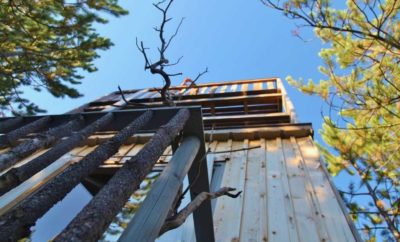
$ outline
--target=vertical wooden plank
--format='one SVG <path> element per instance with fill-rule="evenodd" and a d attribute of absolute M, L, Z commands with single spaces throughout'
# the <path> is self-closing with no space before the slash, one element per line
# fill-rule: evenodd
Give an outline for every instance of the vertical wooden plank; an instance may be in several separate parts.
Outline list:
<path fill-rule="evenodd" d="M 296 156 L 296 154 L 290 140 L 288 139 L 283 139 L 282 141 L 285 158 L 287 174 L 288 179 L 289 183 L 290 192 L 292 196 L 292 201 L 294 209 L 296 220 L 297 229 L 300 241 L 315 242 L 320 241 L 316 224 L 316 222 L 313 216 L 312 203 L 309 198 L 306 189 L 305 175 L 304 174 L 303 169 L 301 162 L 301 157 Z"/>
<path fill-rule="evenodd" d="M 270 90 L 275 89 L 274 84 L 274 82 L 272 81 L 268 81 L 266 82 L 267 86 L 267 89 Z"/>
<path fill-rule="evenodd" d="M 208 94 L 209 93 L 210 94 L 214 94 L 216 91 L 218 87 L 219 86 L 212 86 L 209 90 Z"/>
<path fill-rule="evenodd" d="M 234 84 L 229 87 L 231 87 L 230 91 L 232 92 L 236 92 L 238 88 L 238 84 Z"/>
<path fill-rule="evenodd" d="M 208 87 L 202 87 L 201 89 L 200 87 L 200 92 L 198 93 L 202 94 L 206 94 L 207 92 Z"/>
<path fill-rule="evenodd" d="M 267 196 L 268 236 L 268 242 L 279 242 L 284 241 L 297 242 L 299 241 L 296 227 L 296 219 L 294 215 L 294 209 L 291 200 L 291 196 L 285 168 L 284 158 L 281 143 L 281 139 L 277 138 L 276 140 L 268 140 L 266 145 L 267 151 Z"/>
<path fill-rule="evenodd" d="M 240 227 L 242 214 L 243 194 L 235 199 L 225 196 L 218 198 L 214 215 L 215 241 L 239 241 L 240 233 Z M 226 164 L 222 184 L 221 186 L 231 187 L 235 188 L 239 191 L 243 191 L 245 179 L 246 169 L 247 151 L 239 151 L 231 152 L 230 160 Z M 248 147 L 248 139 L 243 141 L 232 141 L 232 150 L 234 150 Z"/>
<path fill-rule="evenodd" d="M 264 88 L 262 86 L 263 82 L 255 82 L 257 83 L 253 83 L 253 88 L 254 92 L 256 90 L 261 90 Z"/>
<path fill-rule="evenodd" d="M 187 95 L 196 95 L 198 92 L 198 88 L 196 87 L 191 87 L 188 92 Z"/>
<path fill-rule="evenodd" d="M 260 201 L 264 197 L 265 199 L 265 193 L 262 197 L 260 186 L 260 182 L 259 184 L 262 169 L 260 164 L 264 157 L 263 158 L 264 153 L 262 148 L 248 150 L 247 162 L 246 167 L 245 178 L 245 182 L 243 194 L 243 202 L 242 219 L 240 231 L 240 241 L 247 242 L 258 241 L 259 236 L 260 232 L 260 214 Z M 260 140 L 254 140 L 249 142 L 249 147 L 260 146 Z"/>
<path fill-rule="evenodd" d="M 263 242 L 267 242 L 268 240 L 268 225 L 267 198 L 267 173 L 266 164 L 267 160 L 266 143 L 265 139 L 260 139 L 261 152 L 261 156 L 259 159 L 259 166 L 260 174 L 258 184 L 260 192 L 259 206 L 260 206 L 259 216 L 260 216 L 259 228 L 258 239 L 257 241 Z"/>
<path fill-rule="evenodd" d="M 227 89 L 228 85 L 224 85 L 219 89 L 219 93 L 224 93 Z"/>
<path fill-rule="evenodd" d="M 247 83 L 243 83 L 245 84 L 242 84 L 241 89 L 242 92 L 247 93 L 248 88 L 248 84 Z"/>
<path fill-rule="evenodd" d="M 327 229 L 326 221 L 323 216 L 320 208 L 318 199 L 315 195 L 315 191 L 312 182 L 311 184 L 311 179 L 301 153 L 298 146 L 295 138 L 291 137 L 290 139 L 295 155 L 300 159 L 301 171 L 304 175 L 305 187 L 309 201 L 311 202 L 311 213 L 315 222 L 319 236 L 321 241 L 337 241 L 330 239 L 328 234 Z"/>
<path fill-rule="evenodd" d="M 357 241 L 349 223 L 350 219 L 346 220 L 346 216 L 340 206 L 340 203 L 334 193 L 328 178 L 325 174 L 320 159 L 318 149 L 314 146 L 310 136 L 305 138 L 300 138 L 296 140 L 302 156 L 309 178 L 312 183 L 314 189 L 314 193 L 317 198 L 317 201 L 320 208 L 320 212 L 319 216 L 325 221 L 331 241 Z M 357 238 L 358 233 L 354 230 Z M 357 240 L 361 242 L 361 239 Z"/>

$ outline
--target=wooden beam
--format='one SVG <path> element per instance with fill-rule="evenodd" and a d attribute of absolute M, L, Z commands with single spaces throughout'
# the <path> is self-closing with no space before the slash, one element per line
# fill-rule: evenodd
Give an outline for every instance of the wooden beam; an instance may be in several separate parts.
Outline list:
<path fill-rule="evenodd" d="M 184 139 L 167 166 L 153 185 L 153 186 L 142 205 L 135 215 L 133 219 L 123 233 L 118 241 L 122 242 L 133 241 L 144 242 L 149 241 L 154 241 L 158 236 L 160 230 L 163 225 L 176 196 L 177 192 L 190 168 L 199 149 L 200 145 L 200 140 L 193 136 L 191 136 Z"/>

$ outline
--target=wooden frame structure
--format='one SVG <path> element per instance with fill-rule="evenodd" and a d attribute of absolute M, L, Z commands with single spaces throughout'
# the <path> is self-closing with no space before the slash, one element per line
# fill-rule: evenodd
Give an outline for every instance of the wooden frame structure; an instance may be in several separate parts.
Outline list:
<path fill-rule="evenodd" d="M 140 132 L 151 133 L 172 118 L 180 110 L 189 110 L 190 116 L 186 123 L 191 125 L 186 125 L 182 131 L 183 146 L 178 148 L 177 155 L 173 157 L 177 164 L 186 162 L 187 156 L 180 157 L 182 153 L 187 153 L 190 157 L 185 170 L 180 176 L 184 176 L 188 173 L 190 183 L 196 180 L 191 186 L 191 197 L 204 191 L 209 192 L 208 176 L 207 171 L 207 164 L 204 159 L 205 157 L 205 151 L 203 129 L 200 109 L 195 107 L 186 107 L 184 108 L 158 108 L 152 109 L 153 115 L 152 121 L 147 123 L 142 128 Z M 7 214 L 18 208 L 19 204 L 30 199 L 30 195 L 41 189 L 41 185 L 45 186 L 46 182 L 63 173 L 64 168 L 65 169 L 72 164 L 65 156 L 29 179 L 19 186 L 0 197 L 0 216 L 6 218 Z M 199 209 L 195 211 L 194 215 L 196 222 L 196 232 L 198 241 L 214 241 L 213 226 L 210 201 L 203 204 Z M 98 131 L 105 133 L 116 132 L 121 130 L 130 122 L 141 116 L 146 110 L 122 110 L 112 112 L 113 118 L 113 122 Z M 77 116 L 76 114 L 68 114 L 64 115 L 56 115 L 48 116 L 51 120 L 51 127 L 56 127 Z M 105 113 L 96 112 L 80 113 L 79 115 L 85 120 L 85 124 L 90 125 L 102 117 Z M 42 118 L 42 117 L 25 117 L 17 123 L 23 127 Z M 165 208 L 164 213 L 164 221 L 168 211 L 172 204 L 173 200 L 169 201 L 169 205 L 164 201 L 156 203 L 157 206 L 163 204 Z M 157 235 L 160 228 L 154 230 L 154 226 L 150 223 L 148 226 L 153 234 Z M 184 142 L 189 139 L 191 144 L 196 143 L 196 149 Z M 168 190 L 169 193 L 176 194 L 178 187 Z M 6 170 L 1 174 L 3 175 L 8 171 Z M 6 118 L 3 122 L 9 122 Z M 0 227 L 0 234 L 3 232 Z M 167 177 L 172 174 L 166 174 Z M 197 179 L 198 174 L 201 174 Z"/>
<path fill-rule="evenodd" d="M 0 197 L 0 224 L 5 216 L 27 201 L 71 167 L 79 163 L 93 151 L 117 135 L 135 119 L 152 109 L 153 117 L 138 131 L 124 140 L 124 150 L 132 149 L 132 153 L 121 152 L 122 156 L 129 153 L 133 157 L 138 155 L 153 138 L 156 130 L 182 110 L 189 110 L 190 116 L 182 130 L 180 146 L 169 147 L 162 159 L 168 162 L 156 163 L 152 169 L 162 173 L 139 210 L 119 241 L 151 241 L 155 240 L 183 179 L 187 175 L 192 199 L 202 191 L 215 191 L 221 187 L 232 187 L 244 192 L 236 199 L 222 197 L 202 205 L 182 227 L 158 239 L 159 242 L 176 240 L 188 242 L 205 241 L 361 241 L 331 180 L 312 140 L 313 132 L 311 123 L 300 123 L 293 106 L 279 78 L 260 79 L 233 81 L 171 87 L 169 91 L 175 107 L 164 107 L 160 94 L 160 88 L 138 89 L 112 93 L 62 115 L 15 118 L 4 118 L 0 120 L 0 132 L 7 135 L 0 136 L 0 145 L 4 143 L 13 146 L 36 137 L 41 130 L 54 128 L 71 123 L 76 119 L 83 120 L 78 133 L 106 115 L 113 114 L 113 121 L 86 134 L 82 141 L 85 146 L 84 152 L 76 148 L 68 152 L 12 190 Z M 99 194 L 119 171 L 123 169 L 125 162 L 100 162 L 81 182 L 94 195 Z M 57 145 L 51 143 L 50 147 L 43 147 L 18 163 L 14 167 L 22 166 L 42 156 Z M 9 148 L 0 149 L 0 162 L 2 153 L 8 152 Z M 32 129 L 33 123 L 42 124 L 39 128 Z M 25 127 L 22 132 L 13 132 L 19 127 Z M 19 142 L 10 142 L 11 137 L 17 137 Z M 5 174 L 7 170 L 0 173 L 0 179 Z M 69 139 L 59 138 L 63 143 Z M 0 236 L 4 234 L 0 225 Z"/>

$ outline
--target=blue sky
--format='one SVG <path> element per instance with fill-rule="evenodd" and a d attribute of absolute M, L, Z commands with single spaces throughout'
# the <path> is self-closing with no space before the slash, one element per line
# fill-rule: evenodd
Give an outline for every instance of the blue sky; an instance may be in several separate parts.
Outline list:
<path fill-rule="evenodd" d="M 294 36 L 292 32 L 296 27 L 295 22 L 284 17 L 281 13 L 263 6 L 259 1 L 229 0 L 212 1 L 208 0 L 194 0 L 190 1 L 176 0 L 170 12 L 170 16 L 175 17 L 167 27 L 167 34 L 171 34 L 175 29 L 181 17 L 186 17 L 181 29 L 166 55 L 172 61 L 183 55 L 182 63 L 171 69 L 171 72 L 183 72 L 183 76 L 173 78 L 173 84 L 177 85 L 186 77 L 194 77 L 208 66 L 209 72 L 199 82 L 223 81 L 269 77 L 279 77 L 283 79 L 287 76 L 310 78 L 318 81 L 321 77 L 317 70 L 317 66 L 321 64 L 318 54 L 321 44 L 319 40 L 313 36 L 311 29 L 304 28 L 299 31 L 310 41 L 305 42 Z M 100 52 L 101 58 L 97 59 L 95 63 L 99 70 L 94 73 L 86 73 L 79 90 L 84 94 L 84 98 L 74 99 L 56 99 L 47 94 L 29 93 L 29 96 L 52 114 L 63 113 L 103 95 L 116 90 L 119 84 L 124 89 L 129 89 L 161 86 L 162 82 L 160 78 L 144 71 L 144 60 L 140 53 L 135 46 L 135 37 L 143 41 L 153 55 L 153 59 L 157 58 L 158 37 L 152 28 L 160 23 L 161 13 L 153 7 L 150 1 L 125 1 L 120 1 L 121 5 L 130 11 L 130 15 L 119 18 L 110 18 L 109 24 L 95 26 L 102 35 L 111 38 L 115 45 L 108 51 Z M 316 130 L 320 128 L 321 118 L 320 114 L 322 102 L 319 98 L 307 96 L 290 87 L 285 83 L 291 98 L 294 103 L 301 121 L 313 123 Z"/>

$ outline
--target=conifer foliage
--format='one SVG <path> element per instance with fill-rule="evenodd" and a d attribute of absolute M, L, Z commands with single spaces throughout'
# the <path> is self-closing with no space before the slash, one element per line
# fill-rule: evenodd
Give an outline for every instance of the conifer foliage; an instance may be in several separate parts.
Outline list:
<path fill-rule="evenodd" d="M 310 0 L 268 1 L 262 0 L 263 4 L 281 11 L 288 17 L 296 20 L 304 26 L 312 27 L 316 36 L 325 44 L 319 54 L 325 64 L 318 69 L 326 77 L 318 83 L 311 80 L 307 83 L 300 79 L 287 78 L 290 83 L 306 93 L 320 96 L 330 105 L 329 115 L 324 118 L 323 129 L 321 133 L 325 142 L 337 152 L 332 152 L 322 149 L 331 174 L 336 175 L 343 171 L 347 171 L 357 183 L 351 182 L 346 191 L 341 191 L 350 213 L 364 238 L 371 241 L 381 238 L 390 241 L 400 241 L 400 226 L 399 210 L 400 196 L 399 188 L 400 167 L 400 18 L 400 0 L 347 0 L 345 6 L 340 2 L 325 0 Z"/>
<path fill-rule="evenodd" d="M 46 90 L 56 97 L 68 97 L 75 98 L 81 96 L 78 90 L 69 85 L 79 84 L 82 77 L 77 71 L 82 70 L 90 72 L 96 71 L 92 61 L 99 57 L 95 50 L 104 50 L 109 48 L 112 44 L 110 40 L 101 36 L 95 31 L 93 24 L 98 23 L 103 24 L 108 22 L 101 14 L 105 13 L 115 16 L 127 15 L 127 11 L 118 5 L 117 0 L 89 0 L 85 1 L 75 0 L 70 1 L 58 0 L 42 0 L 38 1 L 28 0 L 1 0 L 0 6 L 0 112 L 11 112 L 15 115 L 23 113 L 32 114 L 45 111 L 23 96 L 23 92 L 28 87 L 37 91 Z"/>

